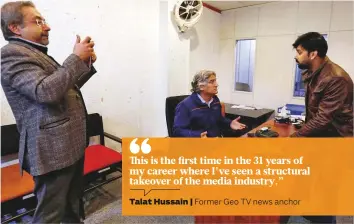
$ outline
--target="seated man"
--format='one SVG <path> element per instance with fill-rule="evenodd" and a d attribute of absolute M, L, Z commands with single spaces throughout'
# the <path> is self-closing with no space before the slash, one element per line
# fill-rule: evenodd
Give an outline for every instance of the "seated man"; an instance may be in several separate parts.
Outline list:
<path fill-rule="evenodd" d="M 177 105 L 173 129 L 173 137 L 221 137 L 221 130 L 230 128 L 234 130 L 240 130 L 245 128 L 246 126 L 238 122 L 239 117 L 232 121 L 229 119 L 222 116 L 221 109 L 221 105 L 219 99 L 216 95 L 218 92 L 218 86 L 215 72 L 206 70 L 202 70 L 195 75 L 192 82 L 192 94 Z"/>

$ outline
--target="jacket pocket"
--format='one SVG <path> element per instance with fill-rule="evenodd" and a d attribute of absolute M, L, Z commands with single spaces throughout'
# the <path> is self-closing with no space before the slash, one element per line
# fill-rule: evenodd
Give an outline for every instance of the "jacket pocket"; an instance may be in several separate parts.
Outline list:
<path fill-rule="evenodd" d="M 64 118 L 62 119 L 48 123 L 40 126 L 40 129 L 51 129 L 62 125 L 66 123 L 71 119 L 69 118 Z"/>
<path fill-rule="evenodd" d="M 311 94 L 310 98 L 309 103 L 308 102 L 309 107 L 314 107 L 318 108 L 319 105 L 323 97 L 323 86 L 322 88 L 318 88 L 314 89 L 314 90 Z"/>

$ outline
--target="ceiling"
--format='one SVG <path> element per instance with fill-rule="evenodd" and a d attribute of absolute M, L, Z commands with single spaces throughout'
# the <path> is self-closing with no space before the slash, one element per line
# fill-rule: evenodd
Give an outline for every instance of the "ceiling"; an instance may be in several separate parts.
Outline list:
<path fill-rule="evenodd" d="M 202 1 L 222 11 L 227 10 L 249 6 L 263 4 L 268 3 L 273 1 Z"/>

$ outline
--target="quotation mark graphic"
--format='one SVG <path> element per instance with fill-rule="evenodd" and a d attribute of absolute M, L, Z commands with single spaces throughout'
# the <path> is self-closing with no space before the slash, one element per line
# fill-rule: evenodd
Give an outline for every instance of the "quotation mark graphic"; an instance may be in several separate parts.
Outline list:
<path fill-rule="evenodd" d="M 131 153 L 135 154 L 139 153 L 140 149 L 144 154 L 147 154 L 151 152 L 151 146 L 146 142 L 150 139 L 148 138 L 144 139 L 144 140 L 141 145 L 141 147 L 136 143 L 137 139 L 136 137 L 130 144 L 130 149 Z"/>

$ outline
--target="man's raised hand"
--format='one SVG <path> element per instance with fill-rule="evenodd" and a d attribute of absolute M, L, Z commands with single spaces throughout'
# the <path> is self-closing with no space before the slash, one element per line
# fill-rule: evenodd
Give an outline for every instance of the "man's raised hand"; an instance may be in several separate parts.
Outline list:
<path fill-rule="evenodd" d="M 90 37 L 86 37 L 82 42 L 79 35 L 77 35 L 76 41 L 74 47 L 73 53 L 77 55 L 81 59 L 86 62 L 90 61 L 89 60 L 89 58 L 94 57 L 95 61 L 96 59 L 96 58 L 93 47 L 94 47 L 94 42 L 90 40 L 92 39 Z"/>

